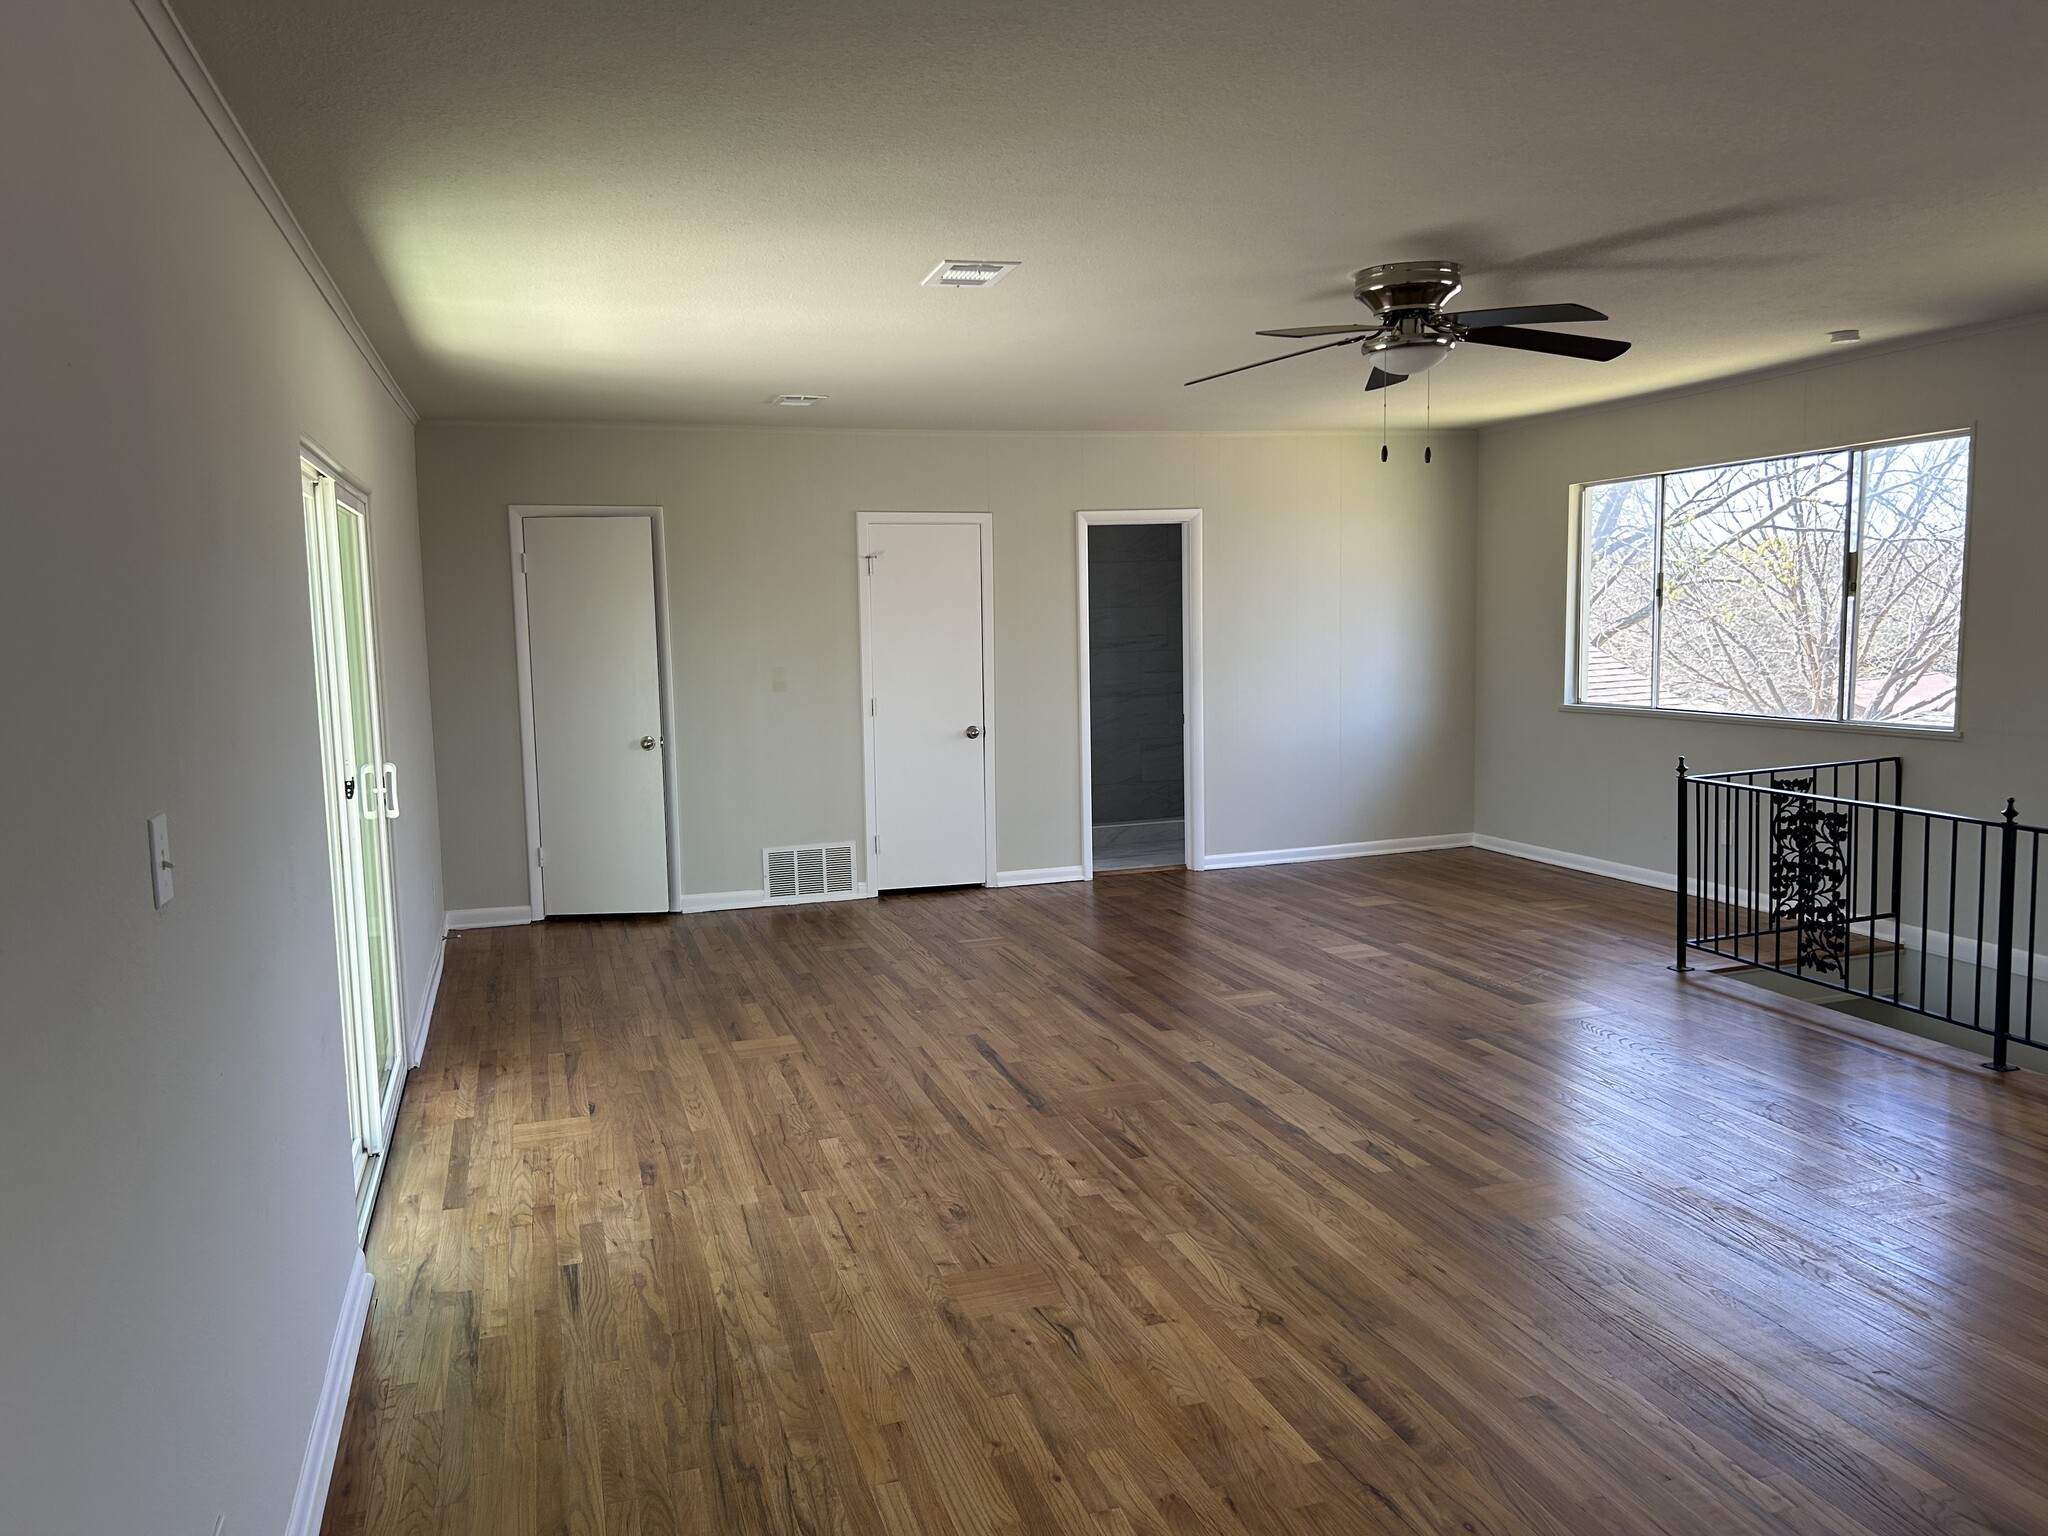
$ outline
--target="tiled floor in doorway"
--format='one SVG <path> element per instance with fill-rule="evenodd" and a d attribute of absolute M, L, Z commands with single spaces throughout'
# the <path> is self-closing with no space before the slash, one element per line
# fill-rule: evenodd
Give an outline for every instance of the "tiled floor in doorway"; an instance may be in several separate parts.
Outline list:
<path fill-rule="evenodd" d="M 1093 828 L 1094 867 L 1099 871 L 1178 866 L 1185 863 L 1184 820 L 1178 819 L 1098 824 Z"/>

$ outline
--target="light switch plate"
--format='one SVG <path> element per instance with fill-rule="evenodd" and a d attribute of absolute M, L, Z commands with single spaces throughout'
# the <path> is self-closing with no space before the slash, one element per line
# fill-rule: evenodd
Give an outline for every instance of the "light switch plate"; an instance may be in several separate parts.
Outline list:
<path fill-rule="evenodd" d="M 168 822 L 166 814 L 159 813 L 148 820 L 148 837 L 153 900 L 156 908 L 161 909 L 173 898 L 173 873 L 168 844 Z"/>

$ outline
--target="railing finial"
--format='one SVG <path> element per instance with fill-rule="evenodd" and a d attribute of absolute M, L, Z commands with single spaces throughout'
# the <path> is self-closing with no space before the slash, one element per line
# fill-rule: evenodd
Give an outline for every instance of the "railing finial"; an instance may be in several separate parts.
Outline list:
<path fill-rule="evenodd" d="M 2018 818 L 2015 798 L 2009 796 L 2003 815 L 2005 821 L 2009 823 L 2016 822 Z"/>

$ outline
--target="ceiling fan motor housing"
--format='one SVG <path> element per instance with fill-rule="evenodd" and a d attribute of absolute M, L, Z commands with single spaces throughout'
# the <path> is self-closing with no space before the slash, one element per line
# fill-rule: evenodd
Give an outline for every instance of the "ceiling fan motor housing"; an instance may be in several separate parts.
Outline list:
<path fill-rule="evenodd" d="M 1379 264 L 1361 269 L 1354 274 L 1354 296 L 1383 319 L 1407 310 L 1438 311 L 1462 290 L 1461 264 L 1444 261 L 1414 261 Z"/>

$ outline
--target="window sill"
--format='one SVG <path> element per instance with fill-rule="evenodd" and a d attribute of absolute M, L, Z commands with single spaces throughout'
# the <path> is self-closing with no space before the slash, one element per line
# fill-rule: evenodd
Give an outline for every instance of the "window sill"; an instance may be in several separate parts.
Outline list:
<path fill-rule="evenodd" d="M 1960 728 L 1941 728 L 1879 723 L 1808 720 L 1684 710 L 1565 702 L 1558 707 L 1564 713 L 1739 725 L 1777 729 L 1793 729 L 1939 740 L 1960 740 L 1962 735 Z"/>

